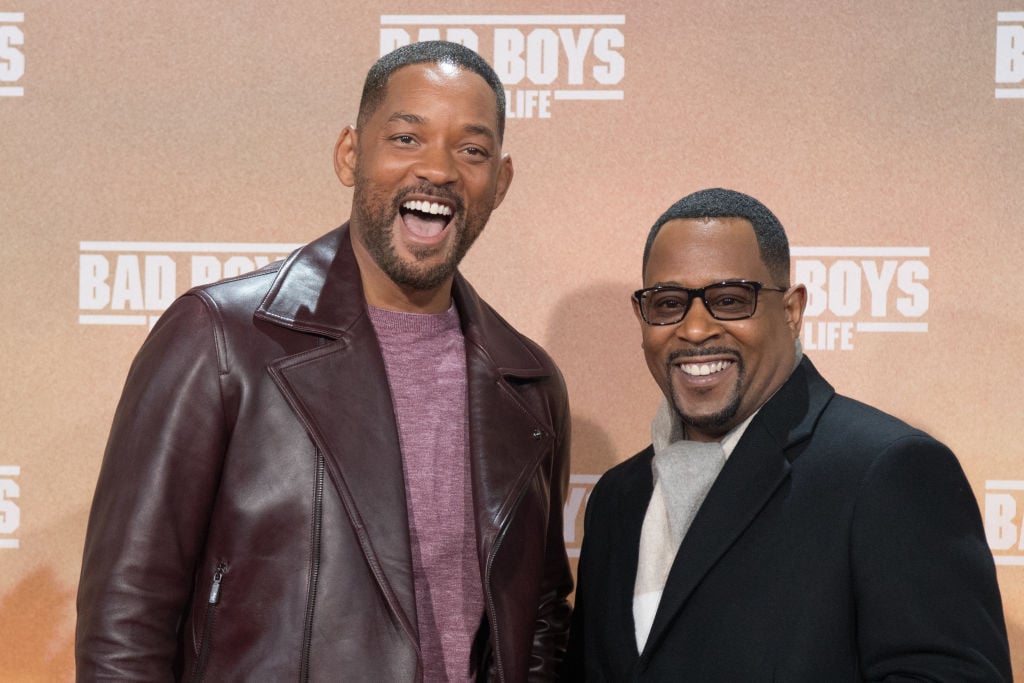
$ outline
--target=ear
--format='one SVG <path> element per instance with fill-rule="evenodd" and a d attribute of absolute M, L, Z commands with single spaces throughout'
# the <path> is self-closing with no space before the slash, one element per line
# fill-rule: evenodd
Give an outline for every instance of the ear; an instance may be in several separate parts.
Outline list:
<path fill-rule="evenodd" d="M 807 299 L 807 294 L 806 287 L 802 284 L 797 284 L 790 288 L 790 290 L 784 294 L 783 302 L 786 318 L 786 322 L 792 333 L 794 339 L 799 338 L 802 327 L 802 321 Z"/>
<path fill-rule="evenodd" d="M 630 296 L 630 302 L 631 302 L 634 314 L 638 322 L 641 326 L 641 328 L 645 328 L 646 324 L 641 314 L 639 304 L 634 296 Z"/>
<path fill-rule="evenodd" d="M 336 173 L 343 186 L 352 187 L 355 181 L 355 171 L 357 159 L 357 132 L 354 126 L 350 125 L 344 128 L 339 137 L 334 150 L 334 164 Z"/>
<path fill-rule="evenodd" d="M 493 208 L 497 208 L 502 202 L 508 190 L 514 175 L 514 169 L 512 160 L 509 154 L 502 154 L 499 162 L 498 175 L 495 195 L 495 199 Z"/>

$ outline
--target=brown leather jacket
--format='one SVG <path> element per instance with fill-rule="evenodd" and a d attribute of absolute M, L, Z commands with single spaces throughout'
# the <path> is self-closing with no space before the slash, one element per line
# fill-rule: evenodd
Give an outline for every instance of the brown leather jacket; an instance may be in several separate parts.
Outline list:
<path fill-rule="evenodd" d="M 416 681 L 421 672 L 401 455 L 382 358 L 368 317 L 346 225 L 279 262 L 252 274 L 192 290 L 164 312 L 135 359 L 114 419 L 89 522 L 78 601 L 77 670 L 79 680 L 263 680 Z M 514 331 L 457 275 L 453 292 L 465 333 L 470 417 L 470 444 L 480 566 L 487 610 L 473 651 L 476 678 L 515 681 L 551 679 L 566 640 L 572 580 L 563 542 L 562 503 L 568 476 L 569 420 L 565 388 L 557 368 L 540 348 Z"/>

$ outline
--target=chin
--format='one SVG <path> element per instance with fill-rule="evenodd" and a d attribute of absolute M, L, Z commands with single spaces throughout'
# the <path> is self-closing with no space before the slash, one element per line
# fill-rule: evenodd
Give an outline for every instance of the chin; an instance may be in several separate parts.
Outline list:
<path fill-rule="evenodd" d="M 676 400 L 674 406 L 683 424 L 702 431 L 727 433 L 736 423 L 735 419 L 739 408 L 739 402 L 736 401 L 716 410 L 707 410 L 697 415 L 682 408 Z"/>

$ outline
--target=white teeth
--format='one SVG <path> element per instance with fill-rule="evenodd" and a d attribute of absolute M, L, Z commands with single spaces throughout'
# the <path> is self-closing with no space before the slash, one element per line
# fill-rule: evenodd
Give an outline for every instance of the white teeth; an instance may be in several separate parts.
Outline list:
<path fill-rule="evenodd" d="M 679 366 L 684 373 L 691 376 L 706 376 L 723 370 L 731 364 L 731 361 L 719 361 L 710 363 L 694 364 L 681 363 Z"/>
<path fill-rule="evenodd" d="M 411 200 L 402 204 L 403 208 L 436 215 L 451 216 L 452 212 L 451 208 L 441 203 L 415 200 Z"/>

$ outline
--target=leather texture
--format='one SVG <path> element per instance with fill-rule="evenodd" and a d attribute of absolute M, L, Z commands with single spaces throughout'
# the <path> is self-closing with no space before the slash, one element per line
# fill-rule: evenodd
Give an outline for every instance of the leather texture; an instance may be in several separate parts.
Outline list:
<path fill-rule="evenodd" d="M 417 681 L 421 675 L 401 452 L 384 367 L 365 303 L 346 225 L 253 274 L 190 290 L 162 315 L 134 361 L 114 419 L 89 522 L 78 601 L 77 670 L 79 680 L 296 680 Z M 487 608 L 473 654 L 478 680 L 551 680 L 566 643 L 572 580 L 563 542 L 562 504 L 568 479 L 569 418 L 565 386 L 557 368 L 539 347 L 513 330 L 456 274 L 453 292 L 466 339 L 471 461 L 479 558 Z"/>

